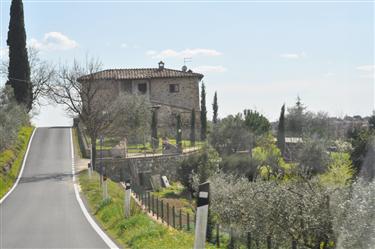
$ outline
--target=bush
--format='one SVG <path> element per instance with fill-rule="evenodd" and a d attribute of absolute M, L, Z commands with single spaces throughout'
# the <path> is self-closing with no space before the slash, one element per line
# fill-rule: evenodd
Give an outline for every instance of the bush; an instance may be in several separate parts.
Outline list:
<path fill-rule="evenodd" d="M 1 89 L 0 96 L 0 152 L 10 147 L 15 143 L 20 127 L 29 124 L 29 118 L 25 108 L 22 106 L 17 104 L 14 98 L 13 91 L 10 87 L 6 87 Z"/>
<path fill-rule="evenodd" d="M 301 169 L 310 175 L 312 175 L 325 172 L 327 168 L 329 161 L 329 156 L 324 141 L 319 139 L 308 139 L 306 138 L 298 155 L 298 161 Z"/>
<path fill-rule="evenodd" d="M 18 175 L 28 144 L 28 142 L 31 136 L 33 131 L 33 127 L 23 127 L 19 130 L 16 142 L 11 148 L 7 149 L 0 153 L 0 198 L 12 187 Z M 9 169 L 5 169 L 8 165 Z"/>
<path fill-rule="evenodd" d="M 346 185 L 350 183 L 350 181 L 353 177 L 353 170 L 352 163 L 350 159 L 350 155 L 347 153 L 339 153 L 335 152 L 330 154 L 329 164 L 328 167 L 327 172 L 319 176 L 322 184 L 328 186 L 334 186 L 341 187 Z"/>
<path fill-rule="evenodd" d="M 207 181 L 210 176 L 217 172 L 218 172 L 221 159 L 219 155 L 215 149 L 208 145 L 205 145 L 203 149 L 198 153 L 190 156 L 182 161 L 179 166 L 177 174 L 180 181 L 192 194 L 194 191 L 194 185 Z"/>
<path fill-rule="evenodd" d="M 248 178 L 249 180 L 253 180 L 256 178 L 257 174 L 257 169 L 258 165 L 256 161 L 255 160 L 251 158 L 249 154 L 231 154 L 233 155 L 225 156 L 220 164 L 220 169 L 225 173 Z"/>

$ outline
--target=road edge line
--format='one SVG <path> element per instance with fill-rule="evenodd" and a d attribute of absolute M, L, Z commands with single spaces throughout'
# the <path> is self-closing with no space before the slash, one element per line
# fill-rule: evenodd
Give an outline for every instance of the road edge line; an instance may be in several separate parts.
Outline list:
<path fill-rule="evenodd" d="M 75 172 L 75 159 L 74 152 L 73 135 L 72 128 L 70 128 L 70 134 L 71 150 L 72 170 L 72 174 L 74 189 L 75 195 L 81 209 L 84 215 L 92 227 L 107 245 L 109 248 L 116 249 L 120 249 L 99 226 L 94 220 L 89 213 L 84 204 L 80 196 L 78 188 L 78 185 L 76 181 Z"/>
<path fill-rule="evenodd" d="M 0 199 L 0 204 L 2 204 L 5 200 L 14 190 L 18 184 L 22 176 L 27 159 L 31 145 L 33 138 L 35 133 L 38 128 L 36 126 L 29 140 L 27 148 L 24 156 L 23 159 L 22 165 L 17 177 L 17 178 L 11 189 Z"/>

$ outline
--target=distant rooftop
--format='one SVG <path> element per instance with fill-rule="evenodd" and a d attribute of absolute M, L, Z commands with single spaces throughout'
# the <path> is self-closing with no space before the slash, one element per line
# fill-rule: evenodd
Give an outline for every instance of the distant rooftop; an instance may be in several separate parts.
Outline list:
<path fill-rule="evenodd" d="M 159 68 L 145 68 L 123 69 L 110 69 L 101 71 L 91 74 L 83 76 L 78 79 L 79 81 L 96 80 L 122 80 L 141 79 L 164 78 L 178 78 L 191 77 L 195 77 L 200 79 L 204 77 L 204 74 L 195 73 L 190 70 L 186 70 L 184 67 L 183 70 L 179 70 L 164 68 L 164 63 L 159 61 Z"/>

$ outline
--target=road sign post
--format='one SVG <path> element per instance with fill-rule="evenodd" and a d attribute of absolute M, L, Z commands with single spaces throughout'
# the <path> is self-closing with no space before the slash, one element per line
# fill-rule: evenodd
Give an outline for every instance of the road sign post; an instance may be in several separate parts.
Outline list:
<path fill-rule="evenodd" d="M 199 189 L 197 202 L 196 221 L 195 234 L 194 249 L 201 249 L 205 248 L 206 233 L 207 227 L 208 214 L 209 202 L 209 182 L 205 182 L 205 183 L 199 185 Z"/>
<path fill-rule="evenodd" d="M 130 210 L 131 204 L 130 206 L 131 198 L 131 184 L 130 180 L 127 180 L 125 183 L 125 192 L 124 207 L 124 211 L 125 217 L 130 217 Z"/>

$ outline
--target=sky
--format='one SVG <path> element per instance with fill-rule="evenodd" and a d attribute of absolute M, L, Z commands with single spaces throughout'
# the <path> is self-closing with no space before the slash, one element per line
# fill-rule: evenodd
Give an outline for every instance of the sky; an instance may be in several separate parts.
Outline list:
<path fill-rule="evenodd" d="M 41 57 L 53 64 L 70 63 L 75 59 L 82 61 L 88 56 L 99 58 L 103 63 L 103 69 L 120 68 L 157 67 L 157 63 L 163 59 L 167 68 L 180 69 L 184 63 L 184 58 L 192 58 L 190 62 L 185 62 L 188 68 L 206 75 L 203 79 L 207 89 L 208 118 L 212 116 L 211 106 L 214 93 L 217 90 L 220 118 L 241 112 L 245 109 L 255 109 L 273 121 L 277 120 L 282 105 L 293 106 L 298 95 L 310 111 L 326 111 L 332 116 L 359 115 L 370 116 L 374 108 L 375 53 L 374 15 L 375 5 L 373 1 L 244 1 L 187 1 L 179 2 L 157 1 L 110 1 L 24 0 L 25 19 L 28 44 L 38 49 Z M 43 106 L 33 120 L 37 126 L 65 125 L 72 123 L 61 106 Z M 10 1 L 1 1 L 0 8 L 1 20 L 0 54 L 3 60 L 7 58 L 6 38 L 8 29 Z M 4 84 L 6 78 L 3 74 L 0 85 Z"/>

